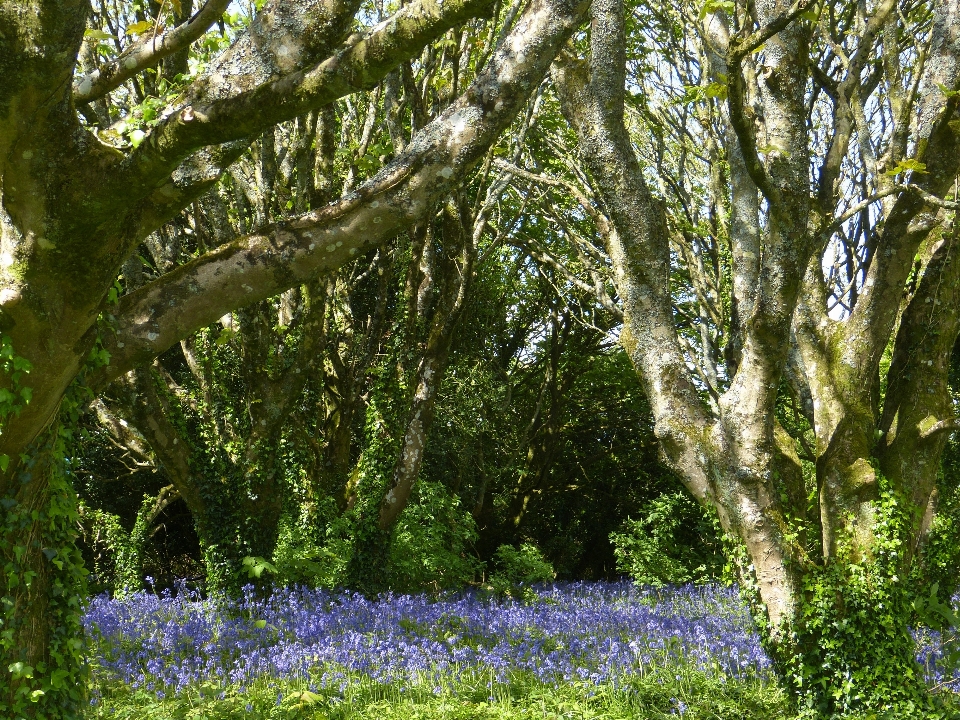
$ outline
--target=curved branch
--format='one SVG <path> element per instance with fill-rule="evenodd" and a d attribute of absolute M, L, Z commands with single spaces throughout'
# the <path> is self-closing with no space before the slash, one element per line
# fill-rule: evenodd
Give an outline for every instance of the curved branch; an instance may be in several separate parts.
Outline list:
<path fill-rule="evenodd" d="M 402 154 L 354 193 L 326 207 L 271 228 L 267 232 L 237 239 L 175 270 L 123 297 L 117 310 L 118 332 L 106 344 L 113 360 L 91 383 L 100 387 L 127 370 L 147 360 L 231 310 L 271 296 L 338 267 L 423 218 L 438 201 L 462 181 L 506 127 L 539 84 L 563 42 L 582 21 L 587 4 L 573 0 L 534 0 L 466 93 L 417 135 Z"/>
<path fill-rule="evenodd" d="M 128 170 L 118 178 L 118 185 L 141 196 L 156 186 L 157 181 L 168 176 L 184 158 L 200 148 L 258 135 L 268 127 L 324 106 L 343 96 L 375 87 L 399 62 L 416 54 L 427 44 L 458 24 L 481 14 L 492 4 L 492 0 L 416 0 L 375 27 L 362 39 L 308 70 L 293 72 L 244 92 L 197 106 L 189 105 L 170 115 L 153 130 L 131 154 L 126 163 Z"/>
<path fill-rule="evenodd" d="M 74 78 L 73 87 L 74 101 L 78 104 L 97 100 L 143 70 L 154 66 L 164 58 L 183 49 L 202 36 L 223 14 L 231 0 L 207 0 L 203 8 L 187 22 L 158 35 L 144 35 L 116 58 L 103 66 L 84 75 Z"/>
<path fill-rule="evenodd" d="M 920 430 L 920 439 L 926 440 L 944 433 L 951 433 L 960 430 L 960 418 L 954 418 L 952 419 L 939 421 L 924 430 Z"/>

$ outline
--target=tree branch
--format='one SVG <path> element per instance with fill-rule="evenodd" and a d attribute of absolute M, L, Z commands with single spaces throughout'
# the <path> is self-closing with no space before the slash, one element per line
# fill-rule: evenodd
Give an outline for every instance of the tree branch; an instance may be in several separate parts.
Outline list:
<path fill-rule="evenodd" d="M 926 440 L 943 433 L 951 433 L 960 429 L 960 418 L 953 418 L 951 419 L 938 421 L 933 425 L 924 430 L 920 430 L 920 439 Z"/>
<path fill-rule="evenodd" d="M 345 95 L 373 88 L 402 60 L 412 56 L 452 27 L 483 12 L 493 0 L 449 0 L 440 4 L 435 0 L 416 0 L 370 30 L 364 38 L 308 70 L 293 72 L 244 92 L 205 104 L 187 105 L 161 122 L 130 155 L 116 185 L 142 197 L 173 171 L 183 159 L 200 148 L 258 135 L 271 126 L 324 106 Z"/>
<path fill-rule="evenodd" d="M 204 6 L 187 22 L 158 35 L 144 35 L 116 58 L 103 66 L 84 75 L 74 78 L 73 85 L 74 102 L 80 104 L 99 99 L 145 69 L 154 66 L 164 58 L 183 49 L 202 36 L 225 12 L 231 0 L 207 0 Z"/>
<path fill-rule="evenodd" d="M 744 34 L 736 36 L 731 40 L 728 58 L 728 64 L 733 65 L 757 49 L 772 37 L 784 29 L 802 14 L 815 6 L 818 0 L 797 0 L 789 10 L 769 22 L 748 36 Z"/>
<path fill-rule="evenodd" d="M 101 386 L 234 309 L 271 296 L 334 269 L 425 217 L 435 203 L 463 180 L 535 90 L 563 42 L 582 21 L 587 4 L 569 0 L 534 0 L 465 94 L 418 134 L 403 153 L 355 192 L 319 210 L 224 245 L 123 297 L 117 310 L 118 333 L 106 342 L 113 359 L 93 382 Z"/>

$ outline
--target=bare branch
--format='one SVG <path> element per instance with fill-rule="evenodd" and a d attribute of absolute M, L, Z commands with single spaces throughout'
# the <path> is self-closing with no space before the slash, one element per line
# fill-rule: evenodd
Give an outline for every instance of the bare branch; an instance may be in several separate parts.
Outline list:
<path fill-rule="evenodd" d="M 876 202 L 883 198 L 901 191 L 907 189 L 909 186 L 899 185 L 887 187 L 858 203 L 850 208 L 841 216 L 833 220 L 817 232 L 822 239 L 826 239 L 850 219 L 867 209 Z"/>
<path fill-rule="evenodd" d="M 920 431 L 920 438 L 926 440 L 941 434 L 954 432 L 960 429 L 960 418 L 953 418 L 948 420 L 942 420 L 925 429 L 918 428 Z"/>
<path fill-rule="evenodd" d="M 951 210 L 955 210 L 960 209 L 960 202 L 946 200 L 936 195 L 913 183 L 896 185 L 896 189 L 916 193 L 928 204 L 933 206 Z"/>
<path fill-rule="evenodd" d="M 818 0 L 797 0 L 791 8 L 748 36 L 733 37 L 730 44 L 728 64 L 734 65 L 761 46 L 769 39 L 783 30 L 801 15 L 814 7 Z"/>

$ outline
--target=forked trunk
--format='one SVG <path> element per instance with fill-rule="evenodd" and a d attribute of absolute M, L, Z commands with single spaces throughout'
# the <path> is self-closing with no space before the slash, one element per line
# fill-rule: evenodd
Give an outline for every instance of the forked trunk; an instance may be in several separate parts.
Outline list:
<path fill-rule="evenodd" d="M 954 0 L 936 4 L 927 65 L 915 79 L 923 89 L 917 158 L 925 172 L 910 176 L 916 188 L 883 205 L 885 220 L 875 256 L 870 248 L 846 318 L 830 317 L 821 254 L 834 229 L 841 169 L 853 132 L 864 66 L 897 4 L 885 1 L 863 19 L 862 44 L 832 91 L 837 110 L 836 129 L 815 187 L 811 188 L 807 93 L 814 27 L 797 20 L 805 5 L 766 0 L 733 12 L 746 26 L 733 36 L 726 11 L 706 13 L 715 70 L 726 91 L 727 152 L 737 176 L 731 200 L 734 219 L 746 226 L 731 228 L 733 305 L 750 314 L 723 328 L 733 340 L 727 388 L 695 385 L 677 333 L 670 283 L 675 281 L 671 231 L 662 202 L 650 193 L 624 122 L 625 51 L 624 8 L 619 0 L 594 0 L 590 60 L 564 56 L 553 72 L 564 113 L 577 134 L 581 155 L 610 224 L 604 239 L 625 314 L 621 340 L 648 392 L 663 456 L 701 503 L 715 508 L 725 531 L 740 544 L 742 579 L 772 659 L 800 709 L 816 717 L 862 712 L 919 713 L 931 705 L 907 624 L 916 590 L 908 579 L 936 481 L 946 431 L 958 428 L 945 379 L 957 334 L 960 275 L 956 232 L 937 215 L 960 170 L 958 76 L 960 5 Z M 801 428 L 789 436 L 776 416 L 784 380 L 803 401 Z M 895 340 L 881 411 L 881 359 L 893 336 Z M 903 289 L 919 255 L 919 285 L 904 297 Z M 760 211 L 766 216 L 758 248 L 753 230 Z M 816 467 L 804 470 L 796 453 L 800 445 Z M 813 445 L 804 434 L 804 422 L 813 430 Z M 889 189 L 889 174 L 875 181 Z"/>

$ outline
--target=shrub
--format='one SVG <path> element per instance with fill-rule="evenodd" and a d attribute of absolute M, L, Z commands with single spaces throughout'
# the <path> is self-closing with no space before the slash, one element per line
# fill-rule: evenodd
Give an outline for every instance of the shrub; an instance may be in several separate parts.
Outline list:
<path fill-rule="evenodd" d="M 460 587 L 474 580 L 482 566 L 471 547 L 477 536 L 474 518 L 461 505 L 459 500 L 441 483 L 421 478 L 417 484 L 415 498 L 404 510 L 395 526 L 390 553 L 391 589 L 401 592 L 414 592 L 428 589 L 435 590 Z"/>
<path fill-rule="evenodd" d="M 648 503 L 644 517 L 638 520 L 628 519 L 620 532 L 611 533 L 618 570 L 628 575 L 638 584 L 658 587 L 667 584 L 703 583 L 723 577 L 725 563 L 719 523 L 684 490 L 661 496 Z"/>
<path fill-rule="evenodd" d="M 494 556 L 494 570 L 489 579 L 489 586 L 498 594 L 507 594 L 519 597 L 526 596 L 526 591 L 533 584 L 552 581 L 556 575 L 553 566 L 534 545 L 524 543 L 518 549 L 508 545 L 500 545 Z"/>
<path fill-rule="evenodd" d="M 346 567 L 351 551 L 351 530 L 349 518 L 337 517 L 335 507 L 301 508 L 300 517 L 285 516 L 281 521 L 277 543 L 273 558 L 277 569 L 276 582 L 280 585 L 299 585 L 332 588 L 342 584 Z"/>

